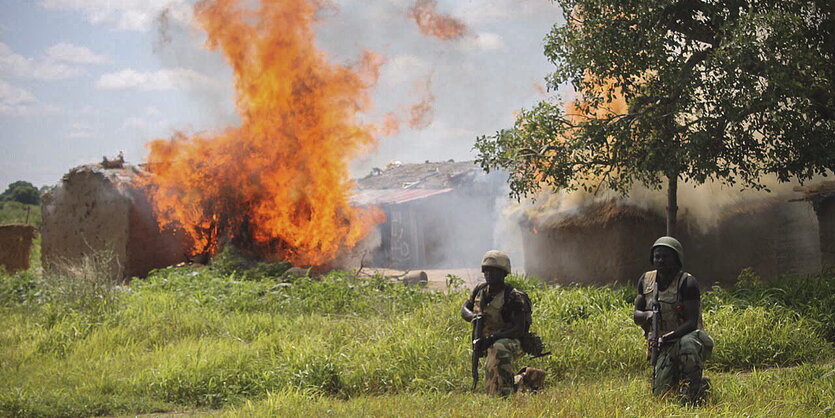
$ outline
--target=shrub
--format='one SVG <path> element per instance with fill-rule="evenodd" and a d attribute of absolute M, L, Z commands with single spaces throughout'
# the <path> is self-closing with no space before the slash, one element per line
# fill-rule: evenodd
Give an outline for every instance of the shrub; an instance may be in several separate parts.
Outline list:
<path fill-rule="evenodd" d="M 271 263 L 260 260 L 252 256 L 247 256 L 244 252 L 232 245 L 225 245 L 219 253 L 214 256 L 211 262 L 211 268 L 220 274 L 229 276 L 234 275 L 239 278 L 247 280 L 260 280 L 264 278 L 276 278 L 281 276 L 291 267 L 291 263 L 283 262 Z"/>
<path fill-rule="evenodd" d="M 11 275 L 5 274 L 5 271 L 0 266 L 0 306 L 14 306 L 33 302 L 41 295 L 39 278 L 30 271 L 21 272 Z"/>

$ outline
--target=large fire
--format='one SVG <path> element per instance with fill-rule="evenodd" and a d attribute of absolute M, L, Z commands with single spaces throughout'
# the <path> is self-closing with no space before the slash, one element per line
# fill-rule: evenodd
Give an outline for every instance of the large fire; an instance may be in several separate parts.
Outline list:
<path fill-rule="evenodd" d="M 312 26 L 321 0 L 260 0 L 254 9 L 248 8 L 253 2 L 245 0 L 204 0 L 195 7 L 195 16 L 207 34 L 207 47 L 221 51 L 234 71 L 237 108 L 242 120 L 241 126 L 229 128 L 220 133 L 190 137 L 183 135 L 151 142 L 149 158 L 153 172 L 149 189 L 161 227 L 185 230 L 192 241 L 192 254 L 214 253 L 223 240 L 244 242 L 262 255 L 290 261 L 298 265 L 321 265 L 332 261 L 340 251 L 354 247 L 383 216 L 379 210 L 354 208 L 347 203 L 353 186 L 349 179 L 348 162 L 359 152 L 375 145 L 374 127 L 359 121 L 358 114 L 371 106 L 367 90 L 376 80 L 380 60 L 369 53 L 354 68 L 329 63 L 324 53 L 316 48 Z"/>

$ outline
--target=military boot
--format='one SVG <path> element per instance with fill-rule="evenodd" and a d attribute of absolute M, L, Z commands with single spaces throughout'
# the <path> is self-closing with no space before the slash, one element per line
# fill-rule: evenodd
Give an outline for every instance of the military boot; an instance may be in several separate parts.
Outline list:
<path fill-rule="evenodd" d="M 684 378 L 680 388 L 680 392 L 682 396 L 681 400 L 683 405 L 694 406 L 702 405 L 710 388 L 710 380 L 702 377 L 702 369 L 697 369 L 697 370 L 687 374 Z"/>

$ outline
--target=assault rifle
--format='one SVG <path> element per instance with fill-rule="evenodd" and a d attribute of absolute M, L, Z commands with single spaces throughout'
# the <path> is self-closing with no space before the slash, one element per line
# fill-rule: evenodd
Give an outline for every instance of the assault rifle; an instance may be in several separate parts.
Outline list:
<path fill-rule="evenodd" d="M 652 316 L 652 328 L 650 344 L 650 359 L 652 367 L 652 386 L 653 392 L 655 392 L 656 376 L 656 366 L 660 350 L 660 345 L 659 340 L 661 329 L 661 322 L 662 320 L 660 303 L 658 299 L 658 292 L 656 291 L 654 299 L 651 306 Z"/>
<path fill-rule="evenodd" d="M 472 337 L 472 375 L 473 381 L 472 390 L 475 391 L 479 378 L 478 372 L 479 364 L 479 360 L 484 354 L 483 334 L 484 322 L 483 315 L 479 313 L 475 315 L 472 321 L 473 326 Z"/>

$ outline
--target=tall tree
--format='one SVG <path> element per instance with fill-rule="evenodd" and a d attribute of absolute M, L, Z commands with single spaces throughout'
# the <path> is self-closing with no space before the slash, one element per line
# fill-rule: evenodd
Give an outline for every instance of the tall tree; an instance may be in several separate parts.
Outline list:
<path fill-rule="evenodd" d="M 606 187 L 626 194 L 634 181 L 659 189 L 666 179 L 668 193 L 667 234 L 676 235 L 678 180 L 703 184 L 708 179 L 762 189 L 761 176 L 773 172 L 781 182 L 794 178 L 802 180 L 833 170 L 835 161 L 835 1 L 820 0 L 559 0 L 566 22 L 555 26 L 546 39 L 545 54 L 557 68 L 547 79 L 550 89 L 570 81 L 577 95 L 571 110 L 548 100 L 520 113 L 513 128 L 476 139 L 477 159 L 485 170 L 504 168 L 510 172 L 511 193 L 517 198 L 534 192 L 543 185 L 568 189 Z M 619 100 L 625 101 L 626 106 L 613 106 Z"/>
<path fill-rule="evenodd" d="M 10 184 L 4 192 L 0 196 L 0 201 L 15 201 L 26 204 L 35 205 L 40 203 L 40 192 L 31 183 L 21 180 Z"/>

